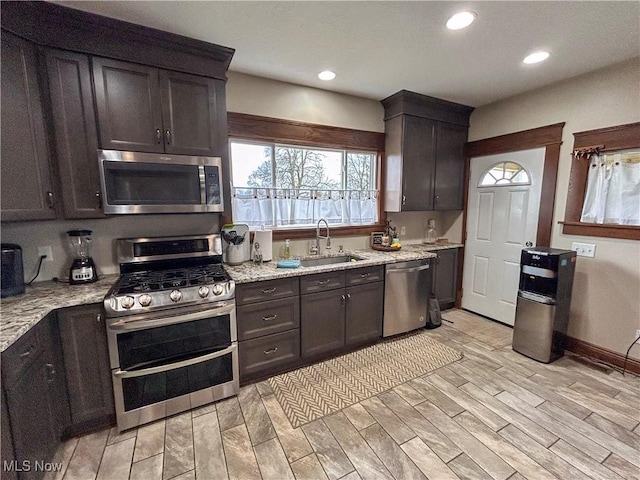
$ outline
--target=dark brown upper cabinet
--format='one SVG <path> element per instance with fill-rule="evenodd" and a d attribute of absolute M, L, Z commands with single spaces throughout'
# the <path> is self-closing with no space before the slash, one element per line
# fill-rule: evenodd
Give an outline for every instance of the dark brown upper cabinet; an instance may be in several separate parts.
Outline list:
<path fill-rule="evenodd" d="M 2 128 L 1 137 L 1 221 L 52 219 L 56 217 L 54 202 L 50 164 L 50 153 L 45 125 L 41 90 L 38 73 L 38 61 L 35 47 L 30 43 L 3 30 L 1 36 L 1 94 L 2 98 L 1 113 Z"/>
<path fill-rule="evenodd" d="M 465 174 L 465 163 L 464 146 L 466 141 L 470 114 L 474 108 L 403 90 L 381 101 L 385 109 L 385 146 L 386 164 L 385 211 L 412 211 L 457 210 L 463 209 L 463 201 Z"/>
<path fill-rule="evenodd" d="M 91 74 L 88 56 L 71 52 L 55 50 L 47 50 L 46 58 L 55 139 L 57 163 L 62 185 L 61 194 L 65 218 L 103 218 L 101 191 L 97 155 L 98 143 L 95 114 L 91 84 Z"/>
<path fill-rule="evenodd" d="M 220 153 L 218 119 L 220 109 L 226 109 L 219 100 L 219 93 L 224 87 L 224 81 L 113 60 L 94 57 L 93 66 L 100 144 L 103 149 L 107 149 L 212 156 Z"/>

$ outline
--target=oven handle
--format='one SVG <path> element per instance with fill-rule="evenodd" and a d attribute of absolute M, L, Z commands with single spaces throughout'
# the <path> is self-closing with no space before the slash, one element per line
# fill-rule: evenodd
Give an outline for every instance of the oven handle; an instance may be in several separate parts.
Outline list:
<path fill-rule="evenodd" d="M 131 321 L 121 320 L 109 325 L 109 329 L 117 331 L 132 331 L 186 322 L 207 318 L 216 317 L 231 314 L 235 308 L 235 304 L 222 306 L 218 306 L 213 309 L 209 309 L 197 312 L 150 320 L 141 320 Z"/>
<path fill-rule="evenodd" d="M 121 370 L 119 369 L 113 372 L 113 375 L 118 378 L 130 378 L 161 373 L 167 371 L 192 365 L 206 361 L 232 353 L 237 349 L 237 345 L 231 345 L 231 346 L 223 350 L 218 351 L 194 358 L 173 363 L 145 369 L 132 371 Z"/>

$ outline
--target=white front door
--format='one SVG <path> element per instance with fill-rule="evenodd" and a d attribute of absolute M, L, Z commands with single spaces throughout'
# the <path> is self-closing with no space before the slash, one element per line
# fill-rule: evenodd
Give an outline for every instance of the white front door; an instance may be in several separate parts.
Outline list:
<path fill-rule="evenodd" d="M 535 245 L 537 230 L 545 152 L 545 147 L 474 158 L 470 162 L 470 179 L 467 212 L 467 232 L 464 263 L 462 308 L 466 309 L 509 325 L 514 325 L 516 300 L 519 281 L 520 254 L 523 248 Z"/>

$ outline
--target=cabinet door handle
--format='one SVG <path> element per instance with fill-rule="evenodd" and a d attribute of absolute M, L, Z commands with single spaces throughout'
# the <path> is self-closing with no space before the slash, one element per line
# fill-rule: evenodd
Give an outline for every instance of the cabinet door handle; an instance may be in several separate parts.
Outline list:
<path fill-rule="evenodd" d="M 95 193 L 95 196 L 97 201 L 97 205 L 98 209 L 102 209 L 103 205 L 102 202 L 102 198 L 100 190 Z"/>
<path fill-rule="evenodd" d="M 279 347 L 273 347 L 273 348 L 266 350 L 263 352 L 265 355 L 269 355 L 273 353 L 277 352 L 278 348 Z"/>
<path fill-rule="evenodd" d="M 162 134 L 160 128 L 156 129 L 156 139 L 158 144 L 161 144 L 162 142 Z"/>
<path fill-rule="evenodd" d="M 99 325 L 102 321 L 102 314 L 98 314 L 96 317 L 96 321 Z"/>
<path fill-rule="evenodd" d="M 53 192 L 51 191 L 47 191 L 46 194 L 46 199 L 47 207 L 50 209 L 54 209 Z"/>
<path fill-rule="evenodd" d="M 49 363 L 46 364 L 47 372 L 47 378 L 48 382 L 52 382 L 56 373 L 55 369 L 53 365 Z"/>
<path fill-rule="evenodd" d="M 35 345 L 30 345 L 28 350 L 24 352 L 19 355 L 19 358 L 25 358 L 29 356 L 33 351 L 35 347 L 33 346 Z"/>
<path fill-rule="evenodd" d="M 402 205 L 403 207 L 406 203 L 406 196 L 404 195 L 402 195 Z"/>
<path fill-rule="evenodd" d="M 329 284 L 330 280 L 331 279 L 326 279 L 328 280 L 316 281 L 317 285 L 323 286 Z"/>
<path fill-rule="evenodd" d="M 439 197 L 437 194 L 434 198 L 435 203 L 438 203 L 439 199 Z"/>
<path fill-rule="evenodd" d="M 273 288 L 261 289 L 262 293 L 267 294 L 273 293 L 278 289 L 275 287 L 271 287 Z"/>
<path fill-rule="evenodd" d="M 364 273 L 360 274 L 360 276 L 361 278 L 365 278 L 369 277 L 370 273 Z"/>
<path fill-rule="evenodd" d="M 346 299 L 349 300 L 350 300 L 351 296 L 351 295 L 347 293 L 346 295 Z"/>
<path fill-rule="evenodd" d="M 345 302 L 346 301 L 346 297 L 343 293 L 341 296 L 342 302 Z"/>
<path fill-rule="evenodd" d="M 168 128 L 165 132 L 166 144 L 169 145 L 171 144 L 171 133 L 169 129 Z"/>
<path fill-rule="evenodd" d="M 275 315 L 267 316 L 263 317 L 262 320 L 265 321 L 272 321 L 276 319 L 277 318 L 277 314 L 273 314 Z"/>

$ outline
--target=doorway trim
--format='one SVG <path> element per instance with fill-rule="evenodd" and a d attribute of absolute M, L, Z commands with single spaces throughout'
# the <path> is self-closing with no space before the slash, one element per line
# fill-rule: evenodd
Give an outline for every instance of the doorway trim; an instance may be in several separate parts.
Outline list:
<path fill-rule="evenodd" d="M 545 147 L 545 153 L 540 206 L 536 239 L 536 246 L 550 246 L 559 159 L 562 142 L 562 133 L 565 122 L 562 122 L 541 127 L 479 140 L 467 143 L 465 150 L 466 160 L 463 219 L 463 243 L 466 243 L 467 219 L 467 211 L 470 175 L 470 163 L 472 158 L 477 157 L 535 148 Z M 456 307 L 461 309 L 463 268 L 464 246 L 459 252 Z"/>

